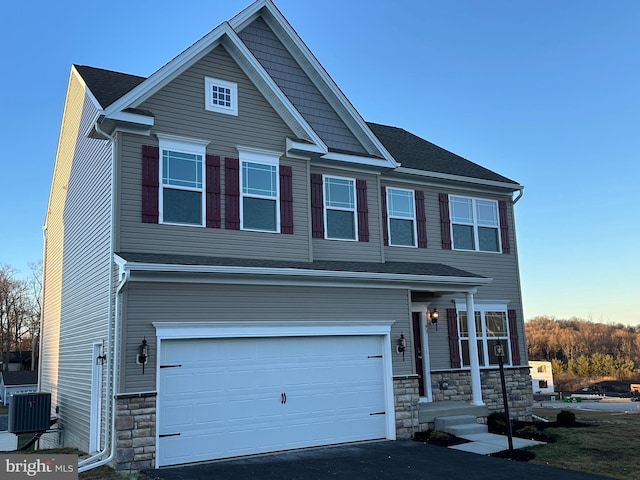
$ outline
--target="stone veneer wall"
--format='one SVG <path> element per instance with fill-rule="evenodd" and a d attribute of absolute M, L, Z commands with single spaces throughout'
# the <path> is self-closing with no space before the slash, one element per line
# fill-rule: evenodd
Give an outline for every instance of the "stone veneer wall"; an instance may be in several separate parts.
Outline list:
<path fill-rule="evenodd" d="M 396 435 L 398 439 L 402 438 L 404 439 L 412 437 L 413 433 L 417 431 L 419 427 L 418 409 L 419 395 L 418 377 L 414 375 L 393 378 L 394 393 L 395 413 Z"/>
<path fill-rule="evenodd" d="M 116 454 L 113 466 L 117 471 L 128 472 L 155 467 L 155 456 L 156 448 L 155 444 L 156 412 L 156 393 L 149 394 L 121 395 L 117 397 L 117 410 L 115 422 L 116 434 Z"/>
<path fill-rule="evenodd" d="M 505 369 L 505 381 L 510 415 L 513 419 L 530 420 L 532 415 L 533 395 L 529 367 L 522 367 Z M 469 371 L 452 371 L 450 372 L 439 372 L 431 374 L 433 401 L 470 401 L 472 396 Z M 500 374 L 498 368 L 489 370 L 481 370 L 482 397 L 490 413 L 504 411 Z M 448 388 L 442 388 L 444 381 L 448 384 Z"/>

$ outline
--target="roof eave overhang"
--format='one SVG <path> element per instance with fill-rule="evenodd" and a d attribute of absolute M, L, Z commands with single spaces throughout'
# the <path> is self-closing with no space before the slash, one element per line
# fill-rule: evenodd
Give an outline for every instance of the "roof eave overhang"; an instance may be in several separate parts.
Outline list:
<path fill-rule="evenodd" d="M 306 269 L 224 266 L 167 264 L 132 262 L 127 262 L 120 258 L 119 264 L 122 272 L 128 272 L 130 281 L 194 283 L 222 283 L 247 284 L 336 286 L 359 288 L 384 288 L 425 290 L 441 292 L 475 292 L 477 288 L 491 283 L 494 279 L 485 277 L 461 277 L 345 271 L 337 271 Z"/>
<path fill-rule="evenodd" d="M 395 173 L 421 177 L 425 179 L 446 180 L 454 182 L 458 182 L 502 189 L 506 189 L 512 192 L 517 191 L 522 191 L 525 187 L 517 183 L 505 182 L 451 174 L 421 170 L 405 167 L 400 167 L 392 171 Z"/>
<path fill-rule="evenodd" d="M 120 114 L 106 116 L 103 110 L 96 115 L 95 121 L 90 122 L 89 127 L 86 133 L 87 137 L 92 138 L 106 140 L 116 131 L 127 132 L 139 135 L 148 136 L 151 134 L 151 129 L 154 124 L 154 117 L 126 112 L 120 112 Z"/>

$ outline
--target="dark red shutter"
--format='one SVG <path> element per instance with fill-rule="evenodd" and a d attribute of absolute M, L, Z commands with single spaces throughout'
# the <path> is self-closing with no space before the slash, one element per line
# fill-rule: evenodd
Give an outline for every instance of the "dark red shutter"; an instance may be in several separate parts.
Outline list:
<path fill-rule="evenodd" d="M 292 166 L 279 166 L 280 186 L 280 219 L 281 233 L 286 234 L 293 234 L 293 204 L 292 181 Z"/>
<path fill-rule="evenodd" d="M 382 219 L 383 223 L 382 227 L 383 233 L 383 241 L 385 246 L 389 246 L 388 217 L 386 187 L 381 185 L 381 199 Z"/>
<path fill-rule="evenodd" d="M 158 223 L 159 219 L 159 146 L 142 145 L 142 222 L 147 223 Z"/>
<path fill-rule="evenodd" d="M 240 230 L 240 197 L 239 174 L 239 159 L 225 158 L 225 229 Z"/>
<path fill-rule="evenodd" d="M 417 232 L 418 248 L 427 248 L 426 214 L 425 211 L 424 192 L 416 189 L 415 193 L 416 215 L 416 224 Z"/>
<path fill-rule="evenodd" d="M 220 187 L 220 156 L 206 155 L 206 226 L 209 228 L 221 228 L 220 196 L 221 192 Z"/>
<path fill-rule="evenodd" d="M 457 321 L 457 312 L 455 308 L 447 308 L 446 312 L 448 328 L 449 348 L 451 368 L 461 368 L 461 361 L 459 345 L 459 337 Z"/>
<path fill-rule="evenodd" d="M 519 348 L 519 340 L 517 326 L 517 315 L 516 310 L 509 309 L 508 312 L 509 332 L 510 336 L 511 356 L 512 360 L 512 365 L 520 365 L 521 362 Z"/>
<path fill-rule="evenodd" d="M 449 203 L 448 194 L 440 193 L 439 196 L 440 220 L 441 226 L 441 233 L 442 249 L 451 250 L 452 248 L 451 235 L 450 224 L 449 207 Z"/>
<path fill-rule="evenodd" d="M 510 252 L 509 231 L 508 227 L 507 210 L 507 205 L 506 201 L 502 200 L 498 202 L 499 212 L 500 228 L 502 247 L 502 253 L 507 254 L 511 253 Z"/>
<path fill-rule="evenodd" d="M 369 242 L 368 210 L 367 187 L 367 180 L 356 179 L 356 190 L 357 210 L 358 232 L 358 240 L 362 242 Z"/>
<path fill-rule="evenodd" d="M 312 231 L 312 238 L 324 238 L 324 224 L 323 211 L 324 207 L 323 202 L 323 179 L 321 174 L 310 174 L 311 198 Z"/>

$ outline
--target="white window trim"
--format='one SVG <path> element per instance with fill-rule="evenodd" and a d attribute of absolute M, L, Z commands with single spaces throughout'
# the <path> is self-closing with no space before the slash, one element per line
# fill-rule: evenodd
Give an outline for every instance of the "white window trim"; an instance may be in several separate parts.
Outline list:
<path fill-rule="evenodd" d="M 409 248 L 418 248 L 416 208 L 417 208 L 414 190 L 394 187 L 386 187 L 387 217 L 387 228 L 389 239 L 389 246 Z M 409 220 L 406 217 L 392 216 L 390 209 L 390 191 L 392 190 L 410 192 L 413 199 L 413 215 L 412 219 L 413 225 L 413 236 L 414 244 L 410 245 L 392 244 L 391 224 L 391 220 L 394 219 Z"/>
<path fill-rule="evenodd" d="M 324 223 L 325 239 L 330 240 L 353 242 L 357 242 L 359 233 L 358 230 L 358 222 L 357 211 L 358 203 L 357 198 L 356 179 L 354 178 L 323 174 L 323 180 L 322 184 L 323 194 L 323 219 Z M 354 208 L 327 207 L 327 197 L 325 187 L 325 183 L 328 178 L 343 180 L 347 180 L 353 182 L 353 188 Z M 354 227 L 354 238 L 352 239 L 338 238 L 328 237 L 327 210 L 332 210 L 352 212 L 353 213 Z"/>
<path fill-rule="evenodd" d="M 240 193 L 240 229 L 246 231 L 252 231 L 266 233 L 280 233 L 281 229 L 280 200 L 280 183 L 279 160 L 282 154 L 278 152 L 251 148 L 247 147 L 238 147 L 240 166 L 240 173 L 239 171 L 240 183 L 239 187 Z M 243 169 L 243 163 L 254 163 L 272 166 L 276 166 L 276 197 L 251 194 L 244 194 Z M 244 227 L 244 197 L 272 200 L 277 204 L 275 208 L 276 214 L 276 230 L 263 230 Z"/>
<path fill-rule="evenodd" d="M 211 142 L 203 140 L 167 134 L 162 134 L 158 133 L 157 137 L 159 140 L 159 167 L 158 172 L 159 187 L 158 191 L 159 197 L 159 224 L 176 225 L 186 227 L 194 226 L 197 227 L 204 227 L 206 215 L 206 146 Z M 202 157 L 201 173 L 202 183 L 201 189 L 170 185 L 166 187 L 175 190 L 181 190 L 201 192 L 201 224 L 190 224 L 169 222 L 165 222 L 163 216 L 164 207 L 163 196 L 163 192 L 165 187 L 163 181 L 163 150 L 180 152 L 198 155 Z"/>
<path fill-rule="evenodd" d="M 501 234 L 501 227 L 498 201 L 492 199 L 471 197 L 460 195 L 449 195 L 450 234 L 451 235 L 452 249 L 459 251 L 470 251 L 494 254 L 498 254 L 502 253 Z M 498 223 L 497 227 L 491 227 L 484 225 L 479 225 L 477 215 L 477 201 L 479 200 L 490 202 L 495 204 Z M 453 218 L 452 199 L 454 198 L 467 199 L 472 201 L 472 206 L 473 222 L 469 223 L 456 221 L 454 222 Z M 454 232 L 453 229 L 454 223 L 458 225 L 463 225 L 472 226 L 474 237 L 474 249 L 470 250 L 471 249 L 455 248 Z M 498 250 L 494 251 L 480 250 L 479 245 L 478 227 L 494 228 L 497 230 Z"/>
<path fill-rule="evenodd" d="M 513 366 L 511 346 L 511 334 L 509 326 L 508 309 L 508 301 L 479 302 L 475 301 L 474 306 L 475 312 L 481 312 L 481 332 L 476 332 L 477 340 L 482 341 L 483 347 L 483 355 L 484 365 L 480 365 L 481 369 L 494 369 L 498 364 L 489 364 L 489 354 L 487 344 L 485 313 L 486 311 L 499 312 L 503 312 L 505 316 L 507 335 L 506 337 L 490 337 L 496 339 L 500 339 L 506 341 L 504 347 L 509 350 L 509 362 L 503 364 L 506 366 Z M 465 301 L 461 300 L 455 300 L 456 312 L 456 323 L 458 330 L 458 338 L 461 366 L 462 369 L 470 369 L 470 365 L 464 365 L 462 353 L 462 342 L 463 340 L 460 329 L 460 321 L 458 316 L 460 312 L 467 312 L 467 306 Z M 463 339 L 468 340 L 468 336 Z"/>
<path fill-rule="evenodd" d="M 237 83 L 222 80 L 210 77 L 205 77 L 204 83 L 205 83 L 205 110 L 236 116 L 238 115 L 238 88 Z M 211 88 L 213 85 L 230 89 L 231 93 L 231 107 L 227 107 L 216 105 L 212 103 L 212 95 Z"/>

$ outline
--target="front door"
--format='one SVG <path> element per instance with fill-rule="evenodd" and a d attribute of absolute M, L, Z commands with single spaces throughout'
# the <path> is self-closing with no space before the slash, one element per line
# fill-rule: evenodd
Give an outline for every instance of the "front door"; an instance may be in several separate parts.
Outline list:
<path fill-rule="evenodd" d="M 420 397 L 425 397 L 425 382 L 424 373 L 423 350 L 421 330 L 420 312 L 412 312 L 412 319 L 413 339 L 415 347 L 413 350 L 414 352 L 414 360 L 419 381 L 419 393 Z"/>

